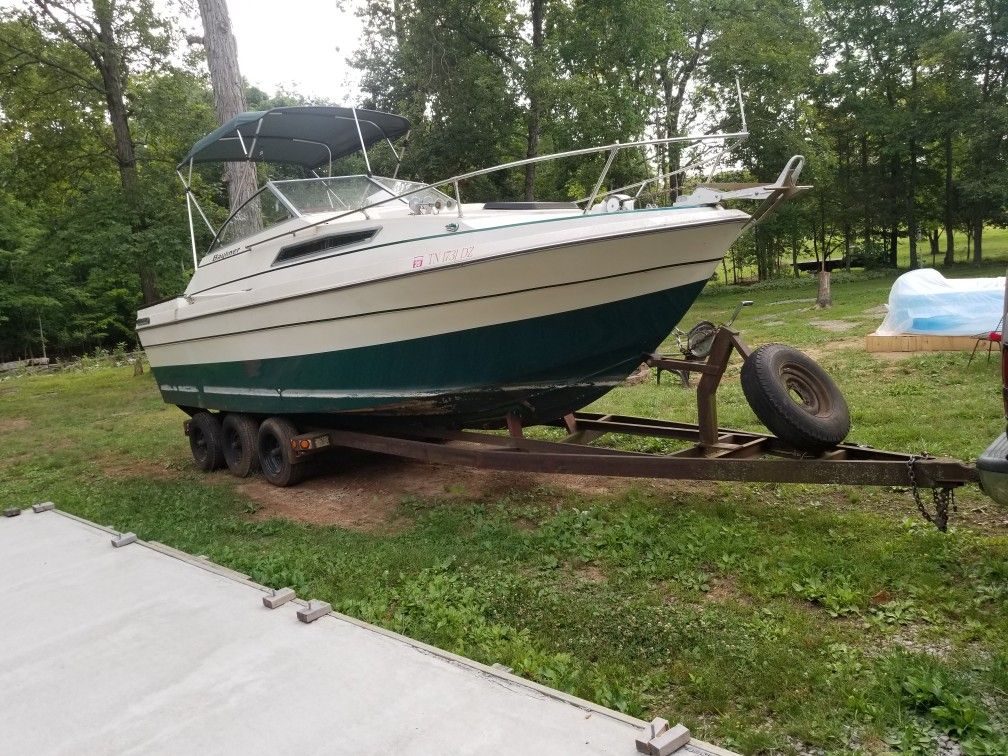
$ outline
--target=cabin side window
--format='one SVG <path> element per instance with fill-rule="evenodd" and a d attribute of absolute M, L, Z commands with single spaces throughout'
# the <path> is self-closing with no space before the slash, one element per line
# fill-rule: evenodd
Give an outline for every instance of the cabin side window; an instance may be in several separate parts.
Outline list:
<path fill-rule="evenodd" d="M 371 239 L 377 234 L 379 229 L 369 229 L 358 231 L 330 235 L 297 244 L 287 246 L 281 249 L 273 263 L 276 264 L 296 259 L 362 243 Z"/>

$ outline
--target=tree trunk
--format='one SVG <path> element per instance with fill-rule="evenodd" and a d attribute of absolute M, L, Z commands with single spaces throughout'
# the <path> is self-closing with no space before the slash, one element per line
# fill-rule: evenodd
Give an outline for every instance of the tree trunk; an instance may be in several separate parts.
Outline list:
<path fill-rule="evenodd" d="M 894 268 L 898 268 L 898 225 L 894 224 L 890 227 L 889 244 L 889 250 L 888 254 L 890 266 Z"/>
<path fill-rule="evenodd" d="M 974 221 L 973 236 L 973 263 L 979 265 L 982 261 L 982 245 L 983 223 L 983 219 L 979 217 Z"/>
<path fill-rule="evenodd" d="M 237 60 L 237 49 L 225 0 L 198 0 L 204 31 L 203 41 L 213 92 L 215 111 L 218 121 L 222 124 L 247 109 L 241 76 Z M 241 163 L 228 163 L 224 175 L 228 188 L 230 208 L 233 212 L 258 190 L 254 162 Z M 252 208 L 248 215 L 248 230 L 252 232 L 262 227 L 262 220 L 257 208 Z"/>
<path fill-rule="evenodd" d="M 95 0 L 93 6 L 98 28 L 98 49 L 93 57 L 93 61 L 102 78 L 105 97 L 114 139 L 114 149 L 132 233 L 136 234 L 147 229 L 148 223 L 142 209 L 139 194 L 139 182 L 134 145 L 125 98 L 126 76 L 123 61 L 123 52 L 114 36 L 112 10 L 109 4 Z M 160 299 L 156 273 L 148 261 L 144 250 L 138 250 L 137 271 L 144 304 L 152 304 Z"/>
<path fill-rule="evenodd" d="M 832 302 L 830 282 L 830 272 L 823 267 L 819 272 L 818 277 L 818 288 L 816 302 L 817 308 L 827 308 L 831 306 Z"/>
<path fill-rule="evenodd" d="M 866 131 L 861 138 L 861 191 L 864 201 L 863 209 L 864 213 L 863 218 L 864 223 L 863 228 L 863 236 L 864 240 L 863 253 L 866 258 L 871 255 L 871 218 L 870 214 L 871 200 L 867 188 L 870 184 L 868 180 L 868 139 Z"/>
<path fill-rule="evenodd" d="M 532 37 L 532 52 L 526 75 L 527 81 L 527 93 L 529 100 L 529 110 L 527 126 L 527 143 L 526 158 L 532 158 L 538 155 L 540 132 L 540 118 L 539 73 L 540 63 L 539 58 L 543 45 L 543 0 L 532 0 L 531 7 Z M 534 197 L 534 186 L 536 170 L 536 163 L 525 165 L 525 183 L 524 188 L 526 201 L 532 201 Z"/>
<path fill-rule="evenodd" d="M 917 73 L 916 66 L 911 66 L 911 119 L 909 154 L 909 181 L 907 191 L 907 219 L 909 243 L 909 261 L 910 269 L 914 270 L 920 267 L 917 248 L 918 236 L 918 229 L 916 207 L 917 173 L 917 140 L 915 135 L 916 121 L 916 105 Z"/>
<path fill-rule="evenodd" d="M 951 265 L 955 263 L 954 254 L 953 182 L 952 163 L 953 155 L 951 130 L 945 132 L 945 175 L 944 208 L 944 228 L 946 236 L 946 247 L 944 261 L 945 265 Z"/>
<path fill-rule="evenodd" d="M 844 247 L 844 263 L 845 269 L 849 272 L 851 268 L 852 244 L 852 231 L 849 221 L 845 220 L 843 225 Z"/>

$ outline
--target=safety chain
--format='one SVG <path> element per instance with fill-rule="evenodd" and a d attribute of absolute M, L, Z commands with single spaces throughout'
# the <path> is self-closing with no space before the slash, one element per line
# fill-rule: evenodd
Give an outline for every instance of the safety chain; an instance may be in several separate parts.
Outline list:
<path fill-rule="evenodd" d="M 918 509 L 924 518 L 936 526 L 940 532 L 947 532 L 949 511 L 957 512 L 954 493 L 955 489 L 949 486 L 931 488 L 934 507 L 934 516 L 929 512 L 923 502 L 916 479 L 914 468 L 915 463 L 920 460 L 931 459 L 930 455 L 925 453 L 920 455 L 912 455 L 908 460 L 908 476 L 910 481 L 911 491 Z"/>

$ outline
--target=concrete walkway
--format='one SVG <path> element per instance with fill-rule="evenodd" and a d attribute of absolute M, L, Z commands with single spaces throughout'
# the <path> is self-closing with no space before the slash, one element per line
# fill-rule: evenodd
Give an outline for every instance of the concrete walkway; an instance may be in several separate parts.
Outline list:
<path fill-rule="evenodd" d="M 30 508 L 16 517 L 0 518 L 0 571 L 3 587 L 0 609 L 0 750 L 6 753 L 295 753 L 400 754 L 635 754 L 634 738 L 642 722 L 341 615 L 330 613 L 307 625 L 295 617 L 305 603 L 295 600 L 271 611 L 262 605 L 267 590 L 235 572 L 157 544 L 138 542 L 114 549 L 109 531 L 55 510 L 34 514 Z M 724 754 L 728 752 L 694 740 L 679 753 Z"/>

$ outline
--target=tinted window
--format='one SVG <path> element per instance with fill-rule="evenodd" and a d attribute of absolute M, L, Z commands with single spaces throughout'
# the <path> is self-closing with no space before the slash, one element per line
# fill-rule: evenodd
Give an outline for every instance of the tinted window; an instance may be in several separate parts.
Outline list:
<path fill-rule="evenodd" d="M 274 263 L 284 262 L 296 258 L 316 254 L 322 252 L 356 244 L 369 240 L 377 234 L 378 228 L 328 236 L 298 244 L 285 247 L 279 253 Z"/>

